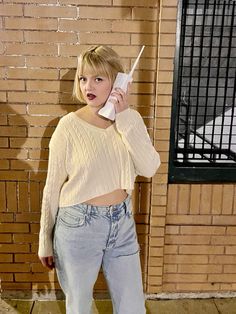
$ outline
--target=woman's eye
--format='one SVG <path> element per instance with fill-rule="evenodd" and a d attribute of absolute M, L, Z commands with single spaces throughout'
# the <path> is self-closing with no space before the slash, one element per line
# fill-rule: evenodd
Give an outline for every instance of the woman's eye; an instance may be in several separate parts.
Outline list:
<path fill-rule="evenodd" d="M 79 77 L 79 81 L 85 82 L 84 81 L 86 80 L 85 77 Z"/>
<path fill-rule="evenodd" d="M 102 81 L 102 78 L 98 77 L 96 79 L 97 83 L 98 82 Z"/>

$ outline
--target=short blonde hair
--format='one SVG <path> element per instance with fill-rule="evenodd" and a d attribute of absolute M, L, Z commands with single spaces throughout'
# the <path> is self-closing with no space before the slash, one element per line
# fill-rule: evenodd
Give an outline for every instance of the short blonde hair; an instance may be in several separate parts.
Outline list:
<path fill-rule="evenodd" d="M 123 65 L 122 67 L 121 59 L 117 53 L 111 48 L 106 46 L 93 46 L 79 55 L 78 59 L 78 63 L 74 81 L 73 92 L 72 94 L 75 99 L 82 103 L 85 103 L 82 93 L 80 89 L 79 78 L 83 73 L 85 67 L 87 67 L 99 75 L 104 75 L 109 78 L 113 85 L 113 83 L 118 72 L 124 72 Z"/>

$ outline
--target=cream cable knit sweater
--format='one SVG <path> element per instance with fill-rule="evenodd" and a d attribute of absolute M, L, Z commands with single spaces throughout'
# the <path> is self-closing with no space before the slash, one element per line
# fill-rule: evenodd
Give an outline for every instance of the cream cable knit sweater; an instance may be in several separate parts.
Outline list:
<path fill-rule="evenodd" d="M 49 151 L 48 172 L 43 194 L 39 241 L 39 249 L 38 254 L 42 257 L 53 255 L 52 244 L 52 233 L 58 208 L 72 205 L 84 202 L 89 199 L 111 192 L 117 189 L 125 189 L 127 193 L 131 194 L 136 176 L 139 175 L 147 177 L 152 177 L 157 170 L 160 164 L 160 160 L 159 155 L 154 148 L 152 144 L 145 125 L 140 114 L 135 110 L 129 108 L 124 111 L 117 114 L 115 123 L 107 128 L 103 129 L 92 125 L 78 117 L 73 111 L 62 118 L 52 136 L 49 146 Z"/>

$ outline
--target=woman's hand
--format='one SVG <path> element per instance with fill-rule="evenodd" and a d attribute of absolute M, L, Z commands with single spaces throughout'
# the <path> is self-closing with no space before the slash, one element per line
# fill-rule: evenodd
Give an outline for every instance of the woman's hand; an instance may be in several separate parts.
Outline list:
<path fill-rule="evenodd" d="M 43 266 L 49 268 L 51 270 L 55 268 L 55 265 L 53 256 L 49 256 L 47 257 L 39 257 L 40 260 Z"/>
<path fill-rule="evenodd" d="M 129 108 L 128 101 L 128 95 L 129 85 L 126 93 L 122 89 L 118 88 L 117 88 L 110 94 L 116 98 L 116 100 L 112 101 L 114 105 L 116 113 L 117 113 L 121 112 Z"/>

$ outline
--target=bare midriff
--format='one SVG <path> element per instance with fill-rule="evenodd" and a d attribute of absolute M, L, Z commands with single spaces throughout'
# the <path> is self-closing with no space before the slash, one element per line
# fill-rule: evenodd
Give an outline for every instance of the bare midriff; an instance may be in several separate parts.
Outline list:
<path fill-rule="evenodd" d="M 118 204 L 124 201 L 128 195 L 126 191 L 122 189 L 119 189 L 115 190 L 110 193 L 99 196 L 86 201 L 84 203 L 93 205 L 98 206 L 106 206 Z"/>

